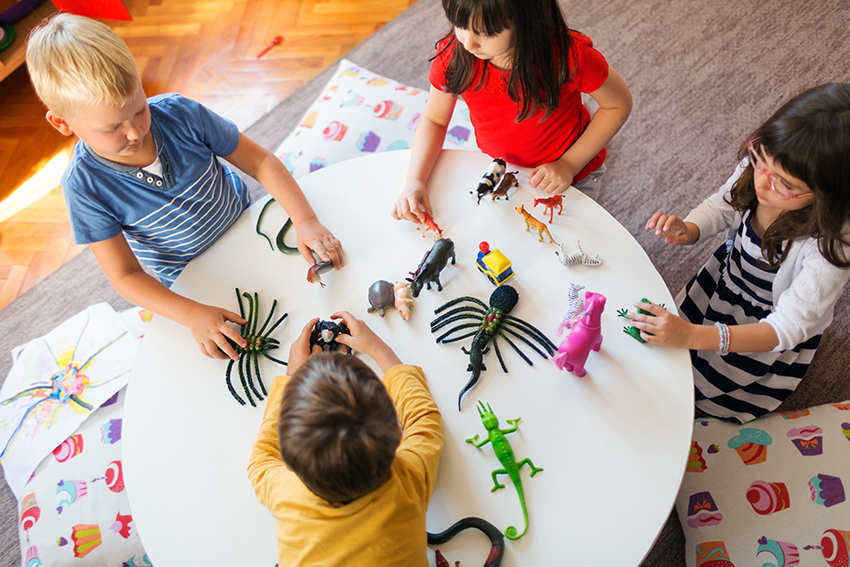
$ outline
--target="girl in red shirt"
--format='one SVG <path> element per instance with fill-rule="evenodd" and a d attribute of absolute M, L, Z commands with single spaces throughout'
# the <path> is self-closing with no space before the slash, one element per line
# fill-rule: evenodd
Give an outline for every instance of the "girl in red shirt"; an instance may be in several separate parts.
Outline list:
<path fill-rule="evenodd" d="M 572 184 L 584 185 L 593 198 L 598 191 L 598 171 L 605 158 L 605 146 L 627 120 L 632 104 L 630 91 L 621 77 L 593 47 L 589 38 L 569 29 L 556 0 L 443 0 L 444 11 L 454 28 L 437 43 L 429 77 L 432 87 L 415 135 L 405 186 L 392 211 L 394 218 L 420 222 L 432 212 L 425 185 L 441 149 L 458 95 L 467 103 L 479 148 L 492 157 L 501 157 L 510 164 L 533 168 L 529 175 L 529 186 L 547 193 L 562 193 Z M 600 106 L 592 119 L 581 101 L 581 92 L 587 92 Z"/>

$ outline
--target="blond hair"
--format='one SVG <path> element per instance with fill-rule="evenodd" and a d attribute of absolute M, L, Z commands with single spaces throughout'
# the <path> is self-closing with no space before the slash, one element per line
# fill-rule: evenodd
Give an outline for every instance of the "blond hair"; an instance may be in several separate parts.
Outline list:
<path fill-rule="evenodd" d="M 105 106 L 125 106 L 133 101 L 139 92 L 141 83 L 136 63 L 125 42 L 111 28 L 95 20 L 66 13 L 59 13 L 34 29 L 29 37 L 26 58 L 31 80 L 37 95 L 48 108 L 60 117 L 67 118 L 83 107 L 95 108 Z"/>

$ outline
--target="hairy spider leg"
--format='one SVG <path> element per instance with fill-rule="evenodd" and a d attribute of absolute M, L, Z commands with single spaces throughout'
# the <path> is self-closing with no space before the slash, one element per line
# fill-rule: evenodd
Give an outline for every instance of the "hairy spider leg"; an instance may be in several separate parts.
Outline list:
<path fill-rule="evenodd" d="M 466 313 L 476 314 L 479 317 L 483 317 L 486 313 L 485 309 L 474 306 L 460 306 L 462 307 L 455 308 L 432 320 L 430 324 L 432 332 L 446 324 L 446 320 L 451 318 L 459 314 Z"/>
<path fill-rule="evenodd" d="M 257 334 L 260 335 L 264 338 L 269 335 L 263 335 L 265 330 L 272 318 L 277 305 L 277 299 L 274 299 L 271 308 L 267 317 L 263 325 Z"/>
<path fill-rule="evenodd" d="M 502 357 L 497 341 L 493 340 L 495 341 L 492 341 L 498 360 L 502 369 L 504 373 L 508 373 L 507 368 Z"/>
<path fill-rule="evenodd" d="M 228 365 L 226 372 L 226 383 L 229 390 L 232 395 L 241 405 L 245 405 L 246 403 L 237 393 L 234 388 L 231 381 L 231 373 L 233 366 L 237 362 L 231 359 Z"/>
<path fill-rule="evenodd" d="M 543 359 L 548 359 L 550 355 L 537 348 L 529 339 L 519 333 L 515 328 L 508 326 L 503 326 L 501 330 L 505 331 L 524 342 L 536 351 Z"/>
<path fill-rule="evenodd" d="M 531 334 L 537 337 L 539 342 L 546 345 L 551 355 L 558 351 L 556 345 L 538 329 L 529 323 L 514 316 L 508 315 L 504 318 L 511 323 L 524 328 Z"/>
<path fill-rule="evenodd" d="M 533 366 L 532 361 L 520 350 L 518 346 L 511 341 L 507 336 L 500 331 L 498 334 L 504 340 L 531 366 Z"/>
<path fill-rule="evenodd" d="M 241 354 L 239 358 L 238 368 L 240 380 L 245 394 L 247 398 L 249 403 L 254 407 L 256 407 L 256 404 L 253 400 L 250 393 L 247 385 L 246 380 L 244 369 L 244 364 L 245 356 Z"/>
<path fill-rule="evenodd" d="M 466 324 L 459 325 L 447 331 L 441 336 L 437 337 L 436 342 L 444 344 L 458 341 L 478 334 L 480 325 L 477 323 L 468 323 Z M 445 338 L 449 335 L 459 330 L 466 328 L 472 328 L 473 326 L 476 330 L 475 331 L 459 336 L 451 338 Z"/>
<path fill-rule="evenodd" d="M 469 301 L 477 304 L 481 306 L 482 308 L 486 309 L 489 307 L 484 302 L 476 298 L 469 296 L 464 296 L 450 301 L 439 307 L 435 309 L 434 313 L 437 314 L 445 309 L 463 301 Z"/>
<path fill-rule="evenodd" d="M 250 352 L 244 355 L 245 361 L 246 380 L 251 390 L 254 394 L 258 401 L 264 399 L 257 390 L 251 369 L 252 361 L 256 362 L 257 356 L 255 352 Z"/>
<path fill-rule="evenodd" d="M 481 307 L 474 305 L 465 305 L 453 309 L 444 313 L 438 317 L 431 321 L 431 325 L 437 324 L 440 322 L 453 315 L 464 312 L 473 312 L 481 314 L 483 316 L 486 311 L 486 307 L 482 306 Z"/>
<path fill-rule="evenodd" d="M 462 312 L 439 322 L 437 325 L 432 323 L 431 328 L 432 333 L 454 322 L 465 319 L 473 319 L 477 320 L 479 325 L 483 320 L 483 313 L 480 314 L 471 312 L 463 313 Z"/>

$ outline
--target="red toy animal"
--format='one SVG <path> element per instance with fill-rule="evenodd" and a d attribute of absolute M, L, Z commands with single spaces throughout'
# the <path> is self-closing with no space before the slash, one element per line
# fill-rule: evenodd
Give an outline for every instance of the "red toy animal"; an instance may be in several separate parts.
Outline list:
<path fill-rule="evenodd" d="M 421 225 L 425 225 L 425 229 L 422 234 L 423 238 L 429 230 L 433 232 L 435 241 L 442 237 L 442 231 L 431 216 L 426 212 L 424 215 L 424 221 L 419 225 L 417 225 L 417 230 L 420 230 Z"/>
<path fill-rule="evenodd" d="M 535 198 L 534 201 L 533 207 L 535 207 L 539 204 L 543 204 L 545 206 L 544 213 L 548 211 L 550 214 L 550 218 L 549 223 L 551 224 L 553 220 L 554 208 L 559 207 L 558 213 L 560 217 L 563 208 L 562 201 L 564 196 L 559 194 L 546 198 Z"/>

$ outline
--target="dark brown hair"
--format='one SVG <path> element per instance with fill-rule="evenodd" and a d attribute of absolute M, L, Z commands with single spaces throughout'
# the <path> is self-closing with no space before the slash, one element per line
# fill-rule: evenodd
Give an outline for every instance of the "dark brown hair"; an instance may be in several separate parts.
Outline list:
<path fill-rule="evenodd" d="M 574 72 L 571 55 L 573 44 L 567 25 L 557 0 L 441 0 L 447 17 L 453 26 L 463 29 L 471 29 L 475 34 L 493 36 L 509 28 L 514 31 L 511 68 L 508 83 L 508 95 L 518 106 L 517 122 L 527 118 L 542 108 L 546 117 L 559 106 L 560 88 L 572 79 Z M 446 41 L 445 49 L 455 48 L 446 70 L 445 90 L 456 96 L 471 88 L 480 88 L 486 80 L 490 65 L 484 60 L 481 74 L 473 87 L 476 58 L 458 42 L 453 29 L 439 41 Z"/>
<path fill-rule="evenodd" d="M 850 83 L 830 83 L 811 88 L 788 101 L 746 140 L 760 139 L 759 147 L 789 174 L 804 182 L 815 194 L 810 205 L 798 210 L 782 212 L 766 231 L 762 240 L 762 252 L 770 267 L 775 268 L 785 260 L 794 240 L 809 237 L 817 238 L 820 252 L 832 264 L 841 268 L 850 268 L 850 261 L 843 248 L 850 245 L 842 232 L 850 217 Z M 751 163 L 733 186 L 727 202 L 738 211 L 744 212 L 758 203 L 754 185 L 754 171 Z M 748 155 L 745 142 L 739 152 L 739 160 Z"/>
<path fill-rule="evenodd" d="M 281 455 L 284 462 L 304 483 L 311 492 L 332 503 L 348 503 L 377 489 L 388 477 L 400 438 L 399 423 L 395 409 L 387 391 L 371 368 L 354 356 L 337 353 L 323 353 L 311 356 L 292 376 L 284 390 L 278 426 Z"/>

